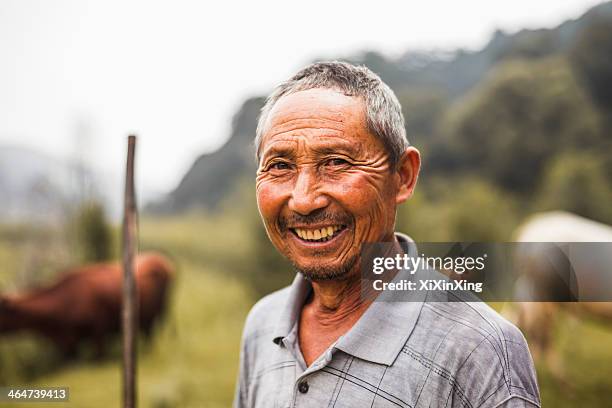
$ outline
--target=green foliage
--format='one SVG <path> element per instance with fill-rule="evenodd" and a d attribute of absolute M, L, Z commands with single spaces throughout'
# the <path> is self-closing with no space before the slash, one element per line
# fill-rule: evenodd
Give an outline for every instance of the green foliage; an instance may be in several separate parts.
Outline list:
<path fill-rule="evenodd" d="M 397 94 L 402 107 L 402 112 L 405 120 L 407 137 L 411 144 L 417 146 L 423 155 L 427 158 L 432 147 L 436 141 L 438 123 L 448 106 L 448 95 L 443 91 L 436 88 L 415 87 L 404 89 Z"/>
<path fill-rule="evenodd" d="M 599 129 L 599 119 L 584 93 L 573 78 L 571 70 L 562 58 L 554 58 L 539 62 L 515 61 L 504 64 L 494 71 L 485 82 L 464 99 L 458 101 L 448 114 L 445 125 L 445 142 L 452 153 L 457 156 L 455 172 L 472 173 L 476 172 L 496 185 L 514 192 L 529 193 L 534 191 L 549 159 L 562 149 L 582 149 L 597 146 L 604 138 Z"/>
<path fill-rule="evenodd" d="M 97 202 L 91 201 L 83 204 L 77 210 L 74 222 L 77 244 L 80 249 L 81 259 L 82 262 L 98 262 L 110 259 L 112 251 L 112 235 L 110 227 L 107 222 L 103 206 Z"/>
<path fill-rule="evenodd" d="M 586 87 L 590 94 L 600 107 L 608 113 L 608 115 L 612 115 L 612 19 L 609 15 L 598 15 L 594 16 L 592 21 L 581 32 L 575 44 L 570 51 L 570 60 L 579 77 Z"/>
<path fill-rule="evenodd" d="M 294 275 L 294 269 L 290 263 L 283 257 L 278 252 L 273 246 L 268 238 L 267 233 L 260 218 L 249 218 L 250 227 L 254 245 L 252 256 L 252 270 L 244 276 L 248 281 L 258 297 L 272 292 L 290 284 Z"/>
<path fill-rule="evenodd" d="M 581 319 L 563 313 L 554 333 L 555 351 L 559 353 L 560 360 L 567 373 L 567 382 L 560 381 L 554 377 L 543 363 L 536 366 L 542 402 L 542 407 L 604 407 L 609 405 L 609 395 L 608 391 L 612 386 L 612 349 L 608 345 L 612 340 L 612 332 L 609 325 L 603 325 L 585 318 Z"/>
<path fill-rule="evenodd" d="M 221 271 L 227 277 L 238 278 L 248 263 L 248 255 L 251 251 L 252 243 L 249 236 L 245 234 L 244 221 L 240 218 L 224 214 L 215 216 L 211 216 L 204 212 L 198 213 L 194 212 L 180 216 L 168 216 L 158 217 L 146 216 L 141 218 L 140 227 L 140 247 L 141 251 L 152 250 L 162 250 L 178 260 L 180 268 L 182 262 L 188 262 L 200 264 Z"/>
<path fill-rule="evenodd" d="M 0 385 L 9 384 L 19 384 L 25 381 L 31 381 L 42 375 L 50 373 L 57 368 L 60 361 L 60 355 L 52 346 L 48 341 L 26 334 L 17 334 L 5 339 L 0 340 Z"/>
<path fill-rule="evenodd" d="M 585 152 L 571 152 L 557 155 L 545 173 L 539 195 L 538 210 L 564 210 L 605 223 L 612 224 L 612 182 L 609 174 L 606 170 L 604 159 L 601 153 Z"/>
<path fill-rule="evenodd" d="M 518 33 L 514 36 L 513 41 L 509 41 L 510 43 L 493 53 L 495 61 L 500 61 L 504 59 L 523 58 L 538 58 L 547 56 L 554 52 L 557 45 L 556 32 L 549 30 L 538 30 Z"/>
<path fill-rule="evenodd" d="M 56 226 L 17 224 L 0 225 L 0 293 L 11 292 L 22 288 L 41 285 L 54 278 L 59 272 L 75 263 L 74 252 L 70 250 L 64 229 Z"/>
<path fill-rule="evenodd" d="M 520 212 L 515 198 L 508 193 L 480 179 L 444 179 L 430 180 L 427 187 L 421 186 L 413 198 L 398 209 L 397 229 L 410 235 L 416 240 L 422 242 L 466 241 L 483 242 L 502 242 L 510 240 L 512 230 L 516 227 Z"/>
<path fill-rule="evenodd" d="M 10 225 L 0 225 L 0 295 L 11 294 L 33 286 L 44 285 L 55 277 L 57 273 L 71 263 L 70 251 L 66 250 L 67 242 L 64 238 L 62 230 L 49 226 L 39 226 L 23 224 L 12 224 Z M 8 338 L 0 337 L 0 385 L 9 384 L 19 384 L 51 371 L 57 366 L 58 356 L 50 347 L 49 343 L 45 340 L 22 334 L 17 334 Z"/>

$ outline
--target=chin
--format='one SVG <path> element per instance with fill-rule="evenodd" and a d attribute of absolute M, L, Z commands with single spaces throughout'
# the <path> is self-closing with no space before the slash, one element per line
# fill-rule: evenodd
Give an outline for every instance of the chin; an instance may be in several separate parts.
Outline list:
<path fill-rule="evenodd" d="M 340 264 L 323 265 L 319 263 L 311 263 L 307 265 L 301 265 L 294 263 L 293 264 L 296 270 L 304 275 L 309 280 L 317 282 L 322 281 L 344 280 L 349 278 L 353 274 L 355 265 L 358 257 L 356 254 L 347 262 Z"/>

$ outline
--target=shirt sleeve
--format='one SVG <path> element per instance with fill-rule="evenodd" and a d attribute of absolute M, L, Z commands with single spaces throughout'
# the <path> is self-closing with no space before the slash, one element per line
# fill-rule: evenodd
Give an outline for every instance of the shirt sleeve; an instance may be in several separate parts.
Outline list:
<path fill-rule="evenodd" d="M 473 402 L 475 407 L 482 408 L 491 408 L 502 407 L 506 408 L 523 407 L 540 407 L 540 399 L 535 370 L 533 363 L 526 341 L 518 329 L 514 328 L 510 330 L 505 330 L 501 336 L 502 341 L 497 342 L 488 337 L 473 351 L 463 367 L 464 373 L 469 376 L 472 386 L 465 384 L 465 388 L 470 395 L 469 400 Z"/>

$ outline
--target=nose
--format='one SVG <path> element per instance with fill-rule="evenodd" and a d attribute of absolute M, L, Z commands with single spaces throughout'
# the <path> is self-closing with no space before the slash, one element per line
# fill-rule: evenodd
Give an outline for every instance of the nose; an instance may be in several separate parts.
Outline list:
<path fill-rule="evenodd" d="M 292 211 L 302 215 L 307 215 L 319 209 L 326 207 L 329 203 L 329 199 L 325 194 L 321 194 L 320 189 L 320 184 L 317 177 L 316 170 L 311 168 L 304 168 L 298 172 L 291 196 L 288 203 L 288 207 Z"/>

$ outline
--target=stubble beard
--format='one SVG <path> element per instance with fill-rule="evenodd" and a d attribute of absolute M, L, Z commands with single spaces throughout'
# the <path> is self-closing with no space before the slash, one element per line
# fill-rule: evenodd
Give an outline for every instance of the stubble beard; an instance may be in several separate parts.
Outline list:
<path fill-rule="evenodd" d="M 305 268 L 298 265 L 292 260 L 291 261 L 295 270 L 303 275 L 308 280 L 316 282 L 340 280 L 344 280 L 348 278 L 356 265 L 360 254 L 354 254 L 348 261 L 338 266 L 334 267 L 319 265 Z"/>
<path fill-rule="evenodd" d="M 304 268 L 297 264 L 290 255 L 290 251 L 287 247 L 277 246 L 277 250 L 290 261 L 297 272 L 302 273 L 305 278 L 311 281 L 324 281 L 343 280 L 349 277 L 359 258 L 359 253 L 353 254 L 347 261 L 340 265 L 334 266 L 321 265 L 315 261 L 316 266 Z M 290 234 L 288 225 L 305 224 L 312 224 L 324 222 L 330 225 L 336 224 L 348 227 L 353 224 L 353 220 L 349 213 L 335 213 L 324 210 L 318 210 L 309 215 L 305 216 L 293 213 L 289 216 L 280 217 L 277 221 L 277 229 L 283 234 Z M 319 254 L 313 254 L 314 259 L 325 256 L 324 252 Z"/>

